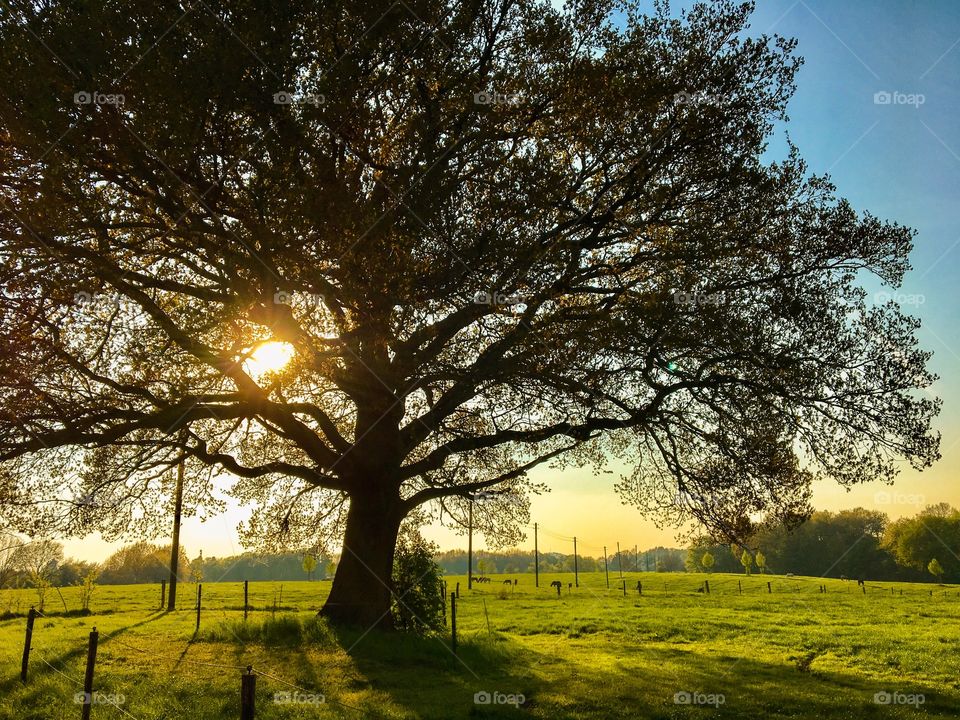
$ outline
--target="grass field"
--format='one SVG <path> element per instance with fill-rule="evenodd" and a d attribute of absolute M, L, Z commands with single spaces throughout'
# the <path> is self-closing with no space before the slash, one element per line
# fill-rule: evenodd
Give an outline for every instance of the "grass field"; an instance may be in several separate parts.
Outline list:
<path fill-rule="evenodd" d="M 195 635 L 194 584 L 181 585 L 181 611 L 159 613 L 159 586 L 103 586 L 96 588 L 88 617 L 63 613 L 80 607 L 77 587 L 47 594 L 46 616 L 36 619 L 28 683 L 19 680 L 26 610 L 35 599 L 32 590 L 0 591 L 0 667 L 0 718 L 22 720 L 81 718 L 75 694 L 82 690 L 88 633 L 95 624 L 100 633 L 94 687 L 99 693 L 91 717 L 148 720 L 240 718 L 240 675 L 247 664 L 258 672 L 256 718 L 703 718 L 897 718 L 960 717 L 960 588 L 934 585 L 868 582 L 865 594 L 854 582 L 761 576 L 630 573 L 625 597 L 614 574 L 608 591 L 603 573 L 580 575 L 580 587 L 568 590 L 573 575 L 542 575 L 537 590 L 530 575 L 519 575 L 517 588 L 503 585 L 504 575 L 467 591 L 464 577 L 448 577 L 450 588 L 460 581 L 458 656 L 450 651 L 449 636 L 422 639 L 356 631 L 334 631 L 313 617 L 329 588 L 328 582 L 296 582 L 276 583 L 250 583 L 250 602 L 256 609 L 243 621 L 242 583 L 204 583 L 200 632 Z M 476 703 L 475 694 L 487 692 L 498 702 Z M 557 578 L 564 583 L 561 598 L 548 584 Z M 712 593 L 695 592 L 706 577 Z"/>

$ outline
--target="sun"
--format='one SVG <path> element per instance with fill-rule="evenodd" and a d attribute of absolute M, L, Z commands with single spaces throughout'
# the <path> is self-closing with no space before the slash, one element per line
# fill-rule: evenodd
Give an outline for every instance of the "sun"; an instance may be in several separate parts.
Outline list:
<path fill-rule="evenodd" d="M 294 347 L 289 343 L 281 341 L 267 341 L 258 345 L 244 363 L 245 370 L 250 374 L 257 377 L 281 370 L 290 361 L 294 354 Z"/>

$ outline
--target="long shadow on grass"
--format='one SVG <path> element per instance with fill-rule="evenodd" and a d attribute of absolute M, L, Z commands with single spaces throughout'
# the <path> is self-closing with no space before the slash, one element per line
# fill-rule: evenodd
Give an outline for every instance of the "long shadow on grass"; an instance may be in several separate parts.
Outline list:
<path fill-rule="evenodd" d="M 914 707 L 893 707 L 874 701 L 877 692 L 926 695 L 921 710 L 928 717 L 954 717 L 960 695 L 944 696 L 904 680 L 898 683 L 882 685 L 854 672 L 821 672 L 809 667 L 802 670 L 785 658 L 781 664 L 741 657 L 720 657 L 687 649 L 659 645 L 648 648 L 626 647 L 618 653 L 618 636 L 598 636 L 584 641 L 548 639 L 552 652 L 537 647 L 537 638 L 520 639 L 501 634 L 478 633 L 463 638 L 456 658 L 439 640 L 372 631 L 365 634 L 348 630 L 334 630 L 339 646 L 348 652 L 359 673 L 381 697 L 387 696 L 392 709 L 374 701 L 363 704 L 365 717 L 414 717 L 426 720 L 466 717 L 613 719 L 744 718 L 889 718 Z M 519 707 L 509 703 L 521 695 L 525 699 Z"/>
<path fill-rule="evenodd" d="M 44 660 L 52 666 L 58 665 L 62 666 L 70 661 L 86 655 L 88 650 L 87 635 L 85 632 L 82 636 L 78 637 L 72 649 L 56 657 L 40 659 L 35 653 L 31 653 L 30 669 L 28 676 L 28 685 L 32 676 L 39 672 L 54 672 L 45 664 Z M 141 621 L 122 627 L 110 632 L 100 632 L 98 644 L 102 644 L 112 639 L 116 638 L 133 629 L 153 622 L 161 618 L 166 613 L 157 611 Z M 0 681 L 0 695 L 11 691 L 14 687 L 22 687 L 19 676 Z M 35 638 L 41 631 L 35 630 Z M 95 619 L 97 616 L 86 616 Z M 35 647 L 32 642 L 31 648 Z"/>

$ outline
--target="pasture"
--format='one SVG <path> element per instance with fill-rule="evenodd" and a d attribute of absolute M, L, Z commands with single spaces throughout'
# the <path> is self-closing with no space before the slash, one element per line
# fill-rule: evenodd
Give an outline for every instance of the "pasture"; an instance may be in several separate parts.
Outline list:
<path fill-rule="evenodd" d="M 960 589 L 954 586 L 867 582 L 865 594 L 855 582 L 801 577 L 629 573 L 626 596 L 613 572 L 608 590 L 603 573 L 580 574 L 580 588 L 567 589 L 573 574 L 542 574 L 537 589 L 532 575 L 498 576 L 468 592 L 464 576 L 447 578 L 451 590 L 460 582 L 458 655 L 451 653 L 449 635 L 424 638 L 332 629 L 314 616 L 329 588 L 329 582 L 284 582 L 266 582 L 249 584 L 252 609 L 244 622 L 242 583 L 204 583 L 200 631 L 195 633 L 195 584 L 181 583 L 177 613 L 159 612 L 160 586 L 99 586 L 93 594 L 90 615 L 78 615 L 79 588 L 48 592 L 44 616 L 36 618 L 27 683 L 19 681 L 27 609 L 36 599 L 33 590 L 0 590 L 0 719 L 47 720 L 82 716 L 74 695 L 82 691 L 88 635 L 94 624 L 100 631 L 91 718 L 150 720 L 239 718 L 241 674 L 251 664 L 257 673 L 256 718 L 544 718 L 881 718 L 956 717 L 960 712 Z M 706 578 L 712 592 L 696 592 Z M 519 579 L 517 587 L 502 584 L 507 577 Z M 560 598 L 549 583 L 562 581 Z"/>

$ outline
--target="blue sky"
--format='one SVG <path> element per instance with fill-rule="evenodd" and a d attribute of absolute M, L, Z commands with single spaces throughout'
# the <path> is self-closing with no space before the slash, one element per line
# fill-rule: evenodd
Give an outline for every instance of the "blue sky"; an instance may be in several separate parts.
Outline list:
<path fill-rule="evenodd" d="M 942 378 L 933 389 L 945 402 L 937 425 L 943 434 L 942 461 L 921 475 L 907 469 L 893 488 L 875 484 L 847 492 L 825 484 L 815 489 L 815 506 L 832 510 L 860 505 L 898 515 L 916 513 L 924 504 L 945 501 L 960 506 L 960 487 L 955 476 L 960 463 L 960 378 L 960 296 L 957 292 L 960 269 L 960 5 L 956 0 L 759 0 L 750 34 L 775 33 L 799 39 L 798 53 L 805 58 L 790 107 L 789 135 L 815 174 L 830 173 L 841 194 L 857 208 L 917 229 L 912 271 L 900 291 L 908 311 L 924 321 L 919 336 L 923 346 L 935 352 L 931 367 Z M 622 505 L 612 489 L 615 475 L 592 476 L 589 471 L 569 471 L 559 475 L 543 469 L 534 478 L 549 481 L 554 491 L 533 501 L 533 519 L 553 533 L 579 536 L 581 553 L 597 555 L 601 546 L 674 544 L 673 531 L 658 529 L 635 510 Z M 206 556 L 240 552 L 233 529 L 244 513 L 231 512 L 203 524 L 188 520 L 182 540 L 192 557 L 202 548 Z M 67 553 L 99 559 L 107 548 L 95 539 L 67 544 Z M 428 534 L 445 546 L 465 545 L 465 540 L 437 527 Z M 540 550 L 571 551 L 569 544 L 546 533 L 541 536 Z M 771 157 L 783 151 L 781 127 L 779 138 L 771 144 Z M 890 103 L 875 103 L 876 93 L 890 93 Z"/>
<path fill-rule="evenodd" d="M 856 209 L 915 228 L 917 233 L 911 271 L 896 294 L 905 305 L 905 311 L 923 319 L 919 336 L 922 346 L 935 352 L 931 368 L 942 378 L 931 390 L 945 401 L 937 426 L 943 435 L 941 462 L 921 474 L 906 468 L 892 488 L 878 483 L 847 490 L 826 483 L 815 486 L 814 506 L 831 510 L 859 506 L 885 511 L 893 517 L 914 514 L 926 504 L 944 501 L 960 506 L 960 485 L 955 478 L 960 462 L 960 292 L 960 121 L 960 3 L 955 0 L 758 0 L 749 34 L 777 34 L 798 39 L 797 53 L 806 59 L 797 77 L 797 90 L 789 107 L 789 122 L 779 128 L 768 149 L 771 159 L 784 155 L 786 131 L 814 174 L 829 174 L 840 192 Z M 622 505 L 612 490 L 613 476 L 592 477 L 588 471 L 569 471 L 559 477 L 547 470 L 534 475 L 550 483 L 554 491 L 533 501 L 533 519 L 562 535 L 578 535 L 585 553 L 598 546 L 674 544 L 674 530 L 658 528 L 633 509 Z M 570 552 L 569 544 L 544 535 L 539 547 Z M 433 534 L 444 545 L 463 545 L 462 539 L 440 530 Z M 867 288 L 872 292 L 884 290 L 879 285 Z M 692 3 L 675 3 L 677 10 Z"/>
<path fill-rule="evenodd" d="M 946 501 L 960 505 L 960 493 L 955 474 L 960 458 L 957 430 L 960 425 L 960 384 L 956 375 L 960 364 L 960 340 L 957 321 L 960 305 L 955 283 L 960 276 L 960 124 L 956 121 L 960 100 L 960 3 L 944 0 L 920 2 L 895 1 L 769 0 L 759 3 L 752 22 L 755 31 L 771 31 L 797 38 L 805 63 L 797 79 L 798 88 L 789 109 L 789 133 L 814 173 L 828 172 L 843 195 L 857 208 L 917 229 L 912 269 L 899 290 L 908 311 L 924 321 L 918 336 L 923 346 L 935 352 L 931 367 L 942 378 L 933 389 L 945 402 L 938 426 L 943 434 L 943 461 L 922 475 L 905 471 L 893 492 L 929 502 Z M 834 488 L 820 487 L 816 497 L 818 506 L 871 505 L 877 488 L 859 488 L 847 496 Z M 883 508 L 895 515 L 914 511 L 915 502 Z"/>

